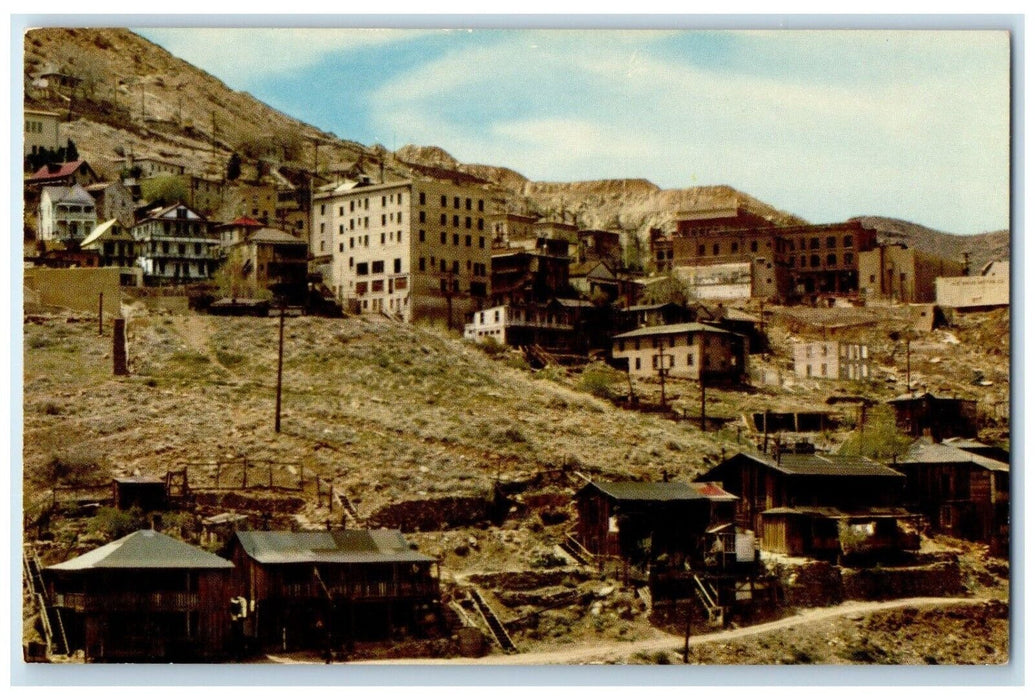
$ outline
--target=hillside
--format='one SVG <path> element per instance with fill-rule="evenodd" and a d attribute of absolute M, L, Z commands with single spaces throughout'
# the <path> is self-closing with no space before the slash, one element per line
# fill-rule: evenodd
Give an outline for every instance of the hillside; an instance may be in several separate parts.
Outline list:
<path fill-rule="evenodd" d="M 995 260 L 1008 260 L 1010 256 L 1010 231 L 998 231 L 969 236 L 956 235 L 940 232 L 920 225 L 897 219 L 874 216 L 852 218 L 861 222 L 865 227 L 875 229 L 881 242 L 892 243 L 904 243 L 906 246 L 951 260 L 962 260 L 964 253 L 969 254 L 971 273 L 975 274 L 988 262 Z"/>
<path fill-rule="evenodd" d="M 492 183 L 507 192 L 510 210 L 564 219 L 588 228 L 604 228 L 635 233 L 643 240 L 652 226 L 671 231 L 679 211 L 740 205 L 779 223 L 799 223 L 803 220 L 723 184 L 665 190 L 644 179 L 628 179 L 575 182 L 535 182 L 506 167 L 460 163 L 440 147 L 407 145 L 393 153 L 378 145 L 368 147 L 323 131 L 269 107 L 247 93 L 234 91 L 218 79 L 126 29 L 84 29 L 42 28 L 26 32 L 24 60 L 26 107 L 55 110 L 68 118 L 62 128 L 75 139 L 79 151 L 101 174 L 112 178 L 118 174 L 117 160 L 128 152 L 190 163 L 197 174 L 221 175 L 231 152 L 236 151 L 252 162 L 258 159 L 311 170 L 315 158 L 320 172 L 360 171 L 376 177 L 384 169 L 397 176 L 471 177 Z M 976 237 L 953 236 L 905 222 L 873 216 L 862 219 L 878 228 L 887 240 L 903 240 L 923 250 L 956 259 L 968 248 L 976 268 L 986 260 L 1009 256 L 1009 237 L 1004 231 Z M 80 89 L 72 101 L 33 86 L 32 77 L 50 69 L 80 77 Z"/>

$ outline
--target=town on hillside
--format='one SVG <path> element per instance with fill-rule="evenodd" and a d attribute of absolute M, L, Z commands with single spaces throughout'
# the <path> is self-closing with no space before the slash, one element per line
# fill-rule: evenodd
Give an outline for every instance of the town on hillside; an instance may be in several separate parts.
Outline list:
<path fill-rule="evenodd" d="M 1008 659 L 1010 519 L 1010 261 L 943 257 L 883 238 L 862 220 L 812 224 L 737 199 L 667 212 L 668 223 L 638 231 L 585 224 L 576 201 L 551 212 L 535 211 L 500 183 L 448 166 L 404 160 L 389 152 L 311 168 L 216 141 L 192 159 L 129 146 L 84 158 L 70 105 L 82 98 L 83 77 L 64 66 L 27 75 L 24 109 L 24 353 L 23 648 L 29 662 L 339 662 L 396 659 L 523 663 L 1005 663 Z M 694 638 L 852 602 L 858 611 L 823 636 L 793 630 L 709 645 Z"/>

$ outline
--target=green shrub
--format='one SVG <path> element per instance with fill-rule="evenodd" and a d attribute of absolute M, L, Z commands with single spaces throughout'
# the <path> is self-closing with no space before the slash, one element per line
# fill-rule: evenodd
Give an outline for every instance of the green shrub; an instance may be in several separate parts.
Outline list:
<path fill-rule="evenodd" d="M 620 378 L 620 374 L 605 366 L 597 364 L 587 366 L 582 373 L 579 386 L 581 390 L 603 399 L 611 401 L 617 394 L 612 390 L 612 385 Z"/>
<path fill-rule="evenodd" d="M 90 529 L 102 533 L 107 539 L 112 540 L 118 539 L 135 531 L 148 527 L 149 523 L 142 510 L 136 507 L 130 510 L 126 511 L 108 507 L 102 507 L 90 521 Z"/>
<path fill-rule="evenodd" d="M 52 481 L 57 483 L 74 484 L 81 484 L 96 480 L 97 475 L 102 469 L 101 459 L 96 455 L 88 452 L 75 454 L 67 453 L 55 454 L 51 456 L 47 466 Z"/>

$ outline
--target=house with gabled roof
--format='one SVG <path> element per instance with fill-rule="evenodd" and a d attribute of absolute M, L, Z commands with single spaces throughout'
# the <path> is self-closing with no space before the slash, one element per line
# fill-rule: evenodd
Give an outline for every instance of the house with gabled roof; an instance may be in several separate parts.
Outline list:
<path fill-rule="evenodd" d="M 866 553 L 914 550 L 919 547 L 916 515 L 903 507 L 906 476 L 902 473 L 866 457 L 835 454 L 782 452 L 778 449 L 774 455 L 743 451 L 725 460 L 700 476 L 698 480 L 720 483 L 724 489 L 739 496 L 737 520 L 761 535 L 763 549 L 788 555 L 827 558 Z"/>
<path fill-rule="evenodd" d="M 43 572 L 51 604 L 58 610 L 70 648 L 83 650 L 87 661 L 114 662 L 122 661 L 155 662 L 217 660 L 225 656 L 228 647 L 231 562 L 154 530 L 140 530 L 67 561 L 48 567 Z"/>
<path fill-rule="evenodd" d="M 66 186 L 47 186 L 42 189 L 39 206 L 38 217 L 39 226 L 38 239 L 44 241 L 59 241 L 67 245 L 77 246 L 93 229 L 97 223 L 97 214 L 94 199 L 85 188 L 77 184 Z"/>
<path fill-rule="evenodd" d="M 912 444 L 896 467 L 906 475 L 906 499 L 925 515 L 932 529 L 954 536 L 994 544 L 1000 552 L 1005 552 L 1009 537 L 1010 509 L 1010 463 L 974 451 L 976 441 L 934 442 L 928 438 L 920 438 Z M 987 447 L 977 443 L 976 449 Z"/>
<path fill-rule="evenodd" d="M 69 186 L 74 185 L 87 186 L 99 181 L 98 175 L 84 159 L 61 163 L 53 163 L 43 166 L 24 180 L 27 187 L 58 186 Z"/>
<path fill-rule="evenodd" d="M 132 227 L 132 235 L 138 243 L 138 263 L 143 269 L 146 282 L 150 284 L 177 282 L 183 283 L 210 278 L 217 268 L 220 259 L 218 238 L 210 232 L 208 220 L 195 210 L 182 203 L 152 209 Z"/>
<path fill-rule="evenodd" d="M 291 649 L 315 648 L 328 643 L 337 646 L 359 639 L 387 638 L 401 630 L 417 633 L 428 633 L 428 618 L 438 615 L 440 596 L 437 559 L 415 551 L 398 530 L 337 530 L 302 532 L 276 531 L 238 531 L 231 545 L 231 559 L 237 567 L 234 587 L 248 602 L 248 617 L 244 633 L 261 644 Z"/>

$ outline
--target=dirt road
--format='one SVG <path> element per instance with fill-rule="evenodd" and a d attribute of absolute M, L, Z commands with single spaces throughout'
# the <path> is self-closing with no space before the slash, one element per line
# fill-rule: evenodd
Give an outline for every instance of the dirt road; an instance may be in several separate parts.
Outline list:
<path fill-rule="evenodd" d="M 490 665 L 524 665 L 585 664 L 607 660 L 626 659 L 634 654 L 683 649 L 683 637 L 659 633 L 657 638 L 621 643 L 567 645 L 561 649 L 508 655 L 496 654 L 478 658 L 402 659 L 353 662 L 371 664 Z M 959 605 L 979 605 L 988 602 L 985 598 L 930 598 L 901 599 L 889 601 L 851 601 L 832 607 L 809 609 L 787 618 L 748 627 L 692 636 L 689 641 L 691 646 L 713 642 L 722 642 L 789 628 L 841 616 L 865 614 L 909 607 L 926 608 Z M 270 661 L 287 661 L 270 656 Z"/>

